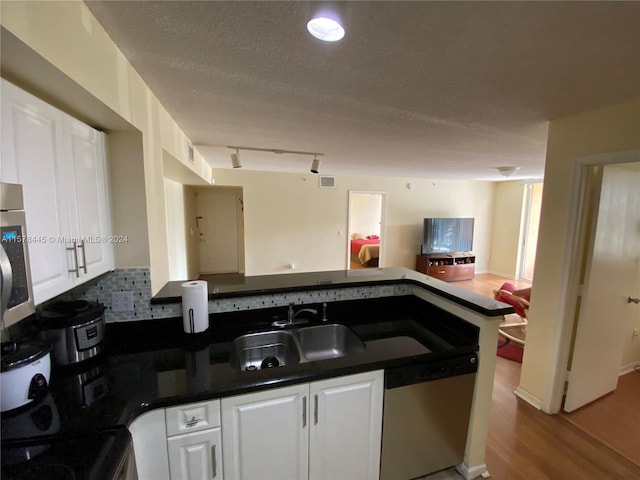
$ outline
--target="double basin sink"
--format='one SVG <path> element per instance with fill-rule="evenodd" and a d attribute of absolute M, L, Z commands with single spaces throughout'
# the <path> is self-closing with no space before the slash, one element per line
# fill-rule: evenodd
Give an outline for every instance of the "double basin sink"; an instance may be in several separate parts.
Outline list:
<path fill-rule="evenodd" d="M 288 330 L 274 330 L 243 335 L 232 341 L 230 361 L 231 365 L 238 370 L 256 370 L 273 367 L 291 365 L 307 362 L 336 358 L 364 351 L 365 347 L 361 340 L 346 326 L 339 324 L 328 324 L 324 325 L 311 326 Z"/>

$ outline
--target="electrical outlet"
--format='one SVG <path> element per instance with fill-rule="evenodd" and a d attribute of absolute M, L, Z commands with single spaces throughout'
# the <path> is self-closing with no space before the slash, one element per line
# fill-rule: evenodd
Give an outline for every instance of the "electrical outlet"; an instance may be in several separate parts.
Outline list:
<path fill-rule="evenodd" d="M 637 328 L 632 331 L 631 341 L 636 340 L 639 334 L 639 328 L 638 330 Z"/>
<path fill-rule="evenodd" d="M 114 312 L 133 312 L 134 310 L 133 291 L 112 291 L 112 297 L 111 310 Z"/>

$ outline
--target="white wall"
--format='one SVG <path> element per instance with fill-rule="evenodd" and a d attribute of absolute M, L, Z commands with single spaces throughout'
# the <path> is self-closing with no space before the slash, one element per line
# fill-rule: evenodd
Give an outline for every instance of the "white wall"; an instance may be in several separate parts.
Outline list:
<path fill-rule="evenodd" d="M 165 178 L 165 195 L 167 218 L 167 232 L 168 250 L 173 253 L 169 257 L 169 271 L 170 279 L 189 279 L 187 255 L 187 224 L 185 212 L 186 212 L 184 197 L 185 193 L 183 184 Z"/>
<path fill-rule="evenodd" d="M 380 236 L 381 230 L 381 219 L 382 195 L 378 194 L 352 193 L 351 198 L 351 228 L 350 230 L 352 234 L 357 233 L 361 234 L 366 237 L 373 234 Z"/>
<path fill-rule="evenodd" d="M 297 271 L 341 270 L 346 268 L 348 241 L 348 190 L 387 192 L 387 228 L 381 235 L 385 237 L 385 266 L 404 266 L 413 269 L 421 241 L 423 218 L 441 216 L 475 217 L 474 252 L 477 256 L 477 272 L 487 271 L 495 187 L 493 182 L 412 180 L 415 190 L 406 189 L 407 178 L 336 177 L 336 189 L 318 189 L 317 176 L 260 172 L 232 169 L 214 170 L 216 185 L 242 186 L 244 195 L 245 265 L 247 276 L 290 272 L 288 265 L 294 262 Z"/>
<path fill-rule="evenodd" d="M 524 195 L 524 185 L 521 181 L 497 182 L 493 217 L 489 269 L 493 273 L 515 279 L 517 268 L 517 263 Z"/>

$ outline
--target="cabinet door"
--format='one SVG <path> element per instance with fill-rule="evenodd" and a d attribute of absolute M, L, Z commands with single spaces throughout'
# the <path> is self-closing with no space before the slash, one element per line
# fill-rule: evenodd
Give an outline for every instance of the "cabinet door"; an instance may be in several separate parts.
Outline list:
<path fill-rule="evenodd" d="M 209 429 L 209 430 L 170 437 L 167 440 L 169 459 L 170 480 L 222 480 L 221 436 L 220 428 Z"/>
<path fill-rule="evenodd" d="M 139 480 L 151 479 L 156 480 L 169 480 L 169 464 L 167 446 L 165 419 L 165 413 L 163 409 L 157 409 L 143 414 L 135 419 L 129 426 L 132 438 L 136 463 L 136 468 Z"/>
<path fill-rule="evenodd" d="M 224 474 L 227 479 L 291 479 L 302 480 L 308 478 L 308 447 L 309 443 L 308 426 L 308 384 L 280 388 L 222 399 L 222 418 Z"/>
<path fill-rule="evenodd" d="M 73 174 L 68 180 L 73 183 L 74 201 L 71 218 L 76 220 L 72 226 L 77 233 L 78 262 L 81 269 L 79 281 L 83 282 L 102 274 L 113 268 L 113 240 L 110 236 L 110 217 L 108 207 L 107 175 L 105 162 L 103 134 L 71 117 L 63 114 L 63 133 L 68 142 L 69 155 Z"/>
<path fill-rule="evenodd" d="M 336 378 L 310 383 L 311 415 L 310 422 L 309 475 L 310 479 L 336 480 L 341 479 L 379 479 L 384 383 L 384 371 L 376 371 Z"/>
<path fill-rule="evenodd" d="M 73 287 L 74 283 L 67 260 L 66 241 L 71 235 L 68 204 L 70 192 L 66 185 L 70 172 L 66 171 L 58 148 L 61 137 L 60 112 L 49 105 L 2 79 L 1 109 L 2 113 L 2 147 L 0 167 L 0 181 L 22 184 L 28 236 L 33 240 L 29 242 L 30 265 L 35 304 L 39 304 Z"/>

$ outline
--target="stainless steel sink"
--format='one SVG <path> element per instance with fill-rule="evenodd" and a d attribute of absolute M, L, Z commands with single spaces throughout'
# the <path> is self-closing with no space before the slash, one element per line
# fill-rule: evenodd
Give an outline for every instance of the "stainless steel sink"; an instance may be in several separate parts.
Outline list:
<path fill-rule="evenodd" d="M 237 338 L 231 344 L 230 365 L 239 370 L 257 370 L 270 367 L 283 366 L 306 362 L 336 358 L 364 351 L 365 346 L 349 328 L 339 324 L 328 324 L 289 330 L 280 330 L 263 332 L 244 335 Z"/>
<path fill-rule="evenodd" d="M 361 352 L 365 349 L 364 345 L 350 329 L 340 324 L 330 324 L 301 328 L 296 332 L 303 356 L 312 361 L 341 357 L 350 354 Z"/>
<path fill-rule="evenodd" d="M 244 335 L 235 339 L 232 343 L 230 362 L 233 367 L 239 370 L 257 370 L 263 368 L 289 365 L 299 363 L 300 361 L 300 356 L 294 336 L 288 331 L 271 331 Z"/>

